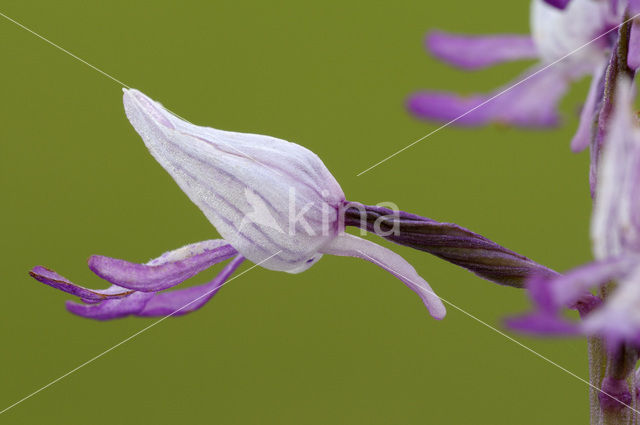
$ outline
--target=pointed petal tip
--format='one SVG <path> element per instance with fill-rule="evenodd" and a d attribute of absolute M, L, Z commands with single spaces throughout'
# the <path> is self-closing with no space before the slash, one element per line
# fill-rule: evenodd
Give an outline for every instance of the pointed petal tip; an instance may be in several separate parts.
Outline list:
<path fill-rule="evenodd" d="M 31 277 L 37 280 L 42 283 L 49 285 L 51 285 L 53 281 L 65 280 L 64 278 L 54 271 L 43 266 L 38 265 L 34 267 L 28 272 Z"/>
<path fill-rule="evenodd" d="M 45 267 L 38 265 L 33 267 L 28 272 L 29 275 L 34 278 L 39 275 L 43 273 L 41 272 L 48 270 Z"/>
<path fill-rule="evenodd" d="M 175 130 L 175 126 L 171 123 L 171 114 L 160 104 L 154 101 L 138 90 L 133 88 L 129 89 L 123 89 L 123 103 L 128 117 L 134 126 L 135 127 L 134 118 L 135 114 L 141 114 L 157 125 L 171 130 Z"/>
<path fill-rule="evenodd" d="M 53 273 L 53 270 L 49 269 L 46 267 L 39 265 L 32 267 L 30 274 L 31 272 L 39 274 L 45 272 L 49 272 Z"/>

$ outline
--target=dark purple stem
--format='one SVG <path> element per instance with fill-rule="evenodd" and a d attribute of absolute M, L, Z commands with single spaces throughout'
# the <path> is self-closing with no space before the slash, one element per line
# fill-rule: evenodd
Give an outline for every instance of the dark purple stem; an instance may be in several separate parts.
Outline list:
<path fill-rule="evenodd" d="M 627 344 L 620 343 L 614 347 L 609 347 L 607 355 L 607 360 L 606 373 L 601 385 L 602 390 L 598 395 L 598 400 L 603 417 L 603 424 L 626 424 L 635 423 L 632 409 L 629 409 L 634 403 L 633 397 L 635 392 L 633 374 L 635 365 L 638 359 L 638 349 Z"/>
<path fill-rule="evenodd" d="M 602 392 L 599 393 L 599 398 L 600 406 L 604 414 L 610 416 L 622 413 L 626 416 L 629 414 L 626 410 L 632 404 L 632 395 L 629 389 L 627 381 L 624 379 L 618 379 L 607 377 L 603 379 L 602 388 Z M 622 425 L 624 422 L 618 422 Z"/>
<path fill-rule="evenodd" d="M 480 235 L 455 224 L 441 222 L 401 211 L 395 211 L 382 207 L 365 205 L 357 203 L 346 203 L 343 213 L 345 226 L 355 226 L 374 233 L 393 242 L 429 253 L 468 270 L 485 279 L 502 285 L 523 288 L 526 278 L 532 275 L 555 276 L 556 272 L 533 261 L 524 256 L 507 249 Z"/>

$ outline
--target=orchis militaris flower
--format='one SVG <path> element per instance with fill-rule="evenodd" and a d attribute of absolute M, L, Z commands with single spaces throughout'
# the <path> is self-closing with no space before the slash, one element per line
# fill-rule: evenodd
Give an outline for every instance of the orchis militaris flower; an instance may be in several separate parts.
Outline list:
<path fill-rule="evenodd" d="M 67 306 L 72 313 L 95 319 L 111 319 L 128 315 L 151 316 L 186 313 L 202 306 L 217 290 L 245 258 L 267 269 L 297 274 L 311 267 L 324 254 L 359 257 L 368 260 L 390 272 L 418 294 L 434 318 L 441 319 L 445 314 L 444 306 L 425 280 L 399 255 L 381 246 L 344 232 L 339 219 L 339 211 L 346 202 L 340 186 L 318 157 L 303 147 L 283 140 L 261 135 L 235 133 L 197 126 L 180 119 L 140 92 L 132 89 L 124 91 L 124 104 L 127 117 L 151 153 L 214 226 L 223 238 L 192 244 L 167 253 L 145 264 L 135 264 L 122 260 L 93 255 L 89 260 L 90 270 L 113 285 L 105 290 L 91 290 L 77 285 L 54 272 L 38 265 L 30 274 L 41 282 L 79 297 L 85 304 L 69 302 Z M 217 263 L 232 258 L 231 262 L 209 284 L 173 291 L 163 292 Z"/>
<path fill-rule="evenodd" d="M 30 271 L 33 277 L 43 283 L 79 297 L 84 303 L 67 302 L 70 311 L 81 316 L 106 320 L 130 315 L 149 316 L 184 314 L 199 308 L 213 296 L 245 258 L 267 269 L 296 273 L 306 270 L 318 261 L 323 254 L 358 257 L 370 261 L 388 271 L 418 294 L 434 318 L 441 319 L 445 314 L 444 305 L 410 264 L 397 254 L 381 246 L 344 232 L 345 226 L 358 226 L 399 244 L 428 252 L 467 269 L 488 280 L 509 286 L 522 287 L 526 278 L 532 275 L 556 276 L 554 272 L 479 235 L 461 227 L 398 211 L 348 202 L 337 182 L 317 156 L 301 146 L 268 136 L 236 133 L 196 126 L 177 117 L 139 91 L 131 89 L 124 92 L 124 105 L 127 116 L 151 153 L 215 227 L 223 238 L 196 243 L 168 252 L 144 265 L 101 256 L 91 256 L 88 267 L 97 275 L 113 285 L 106 290 L 91 290 L 75 284 L 51 270 L 39 266 Z M 232 259 L 214 280 L 204 285 L 164 292 L 211 266 Z"/>
<path fill-rule="evenodd" d="M 415 94 L 408 99 L 408 109 L 419 118 L 448 122 L 454 120 L 457 125 L 476 126 L 494 122 L 529 127 L 550 127 L 558 124 L 557 104 L 567 91 L 569 83 L 586 75 L 592 75 L 591 87 L 581 114 L 579 127 L 571 143 L 573 151 L 579 151 L 589 146 L 595 114 L 603 96 L 602 80 L 615 37 L 604 36 L 593 42 L 599 36 L 621 23 L 623 18 L 622 9 L 614 2 L 602 0 L 545 1 L 533 0 L 531 10 L 531 35 L 464 36 L 435 31 L 428 35 L 426 42 L 428 49 L 439 59 L 469 71 L 502 62 L 524 59 L 537 59 L 538 63 L 513 82 L 492 93 L 468 96 L 460 96 L 445 92 L 423 91 Z M 630 63 L 639 59 L 630 56 Z"/>

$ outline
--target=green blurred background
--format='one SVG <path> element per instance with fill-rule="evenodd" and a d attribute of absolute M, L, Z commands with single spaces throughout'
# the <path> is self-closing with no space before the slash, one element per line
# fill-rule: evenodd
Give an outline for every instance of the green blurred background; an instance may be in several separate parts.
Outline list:
<path fill-rule="evenodd" d="M 589 260 L 587 154 L 573 155 L 568 149 L 587 82 L 577 83 L 563 103 L 564 126 L 552 131 L 525 131 L 511 128 L 445 129 L 359 178 L 356 174 L 437 127 L 411 118 L 403 107 L 406 96 L 416 89 L 488 90 L 516 76 L 527 64 L 510 64 L 475 73 L 459 72 L 430 58 L 423 50 L 424 33 L 431 27 L 473 33 L 528 32 L 528 3 L 510 1 L 420 2 L 170 1 L 3 1 L 0 10 L 194 122 L 228 130 L 268 134 L 302 144 L 319 155 L 338 180 L 350 200 L 372 203 L 391 200 L 407 211 L 460 224 L 560 271 Z M 328 256 L 304 274 L 292 275 L 256 268 L 226 286 L 205 308 L 189 316 L 168 319 L 0 416 L 0 422 L 15 424 L 69 423 L 364 424 L 512 424 L 585 423 L 588 417 L 588 386 L 454 309 L 441 323 L 431 319 L 417 296 L 392 277 L 368 262 Z M 150 319 L 131 318 L 102 323 L 71 316 L 64 308 L 65 295 L 29 279 L 27 271 L 36 264 L 48 266 L 79 283 L 99 288 L 104 284 L 86 268 L 86 259 L 94 252 L 140 262 L 187 243 L 216 237 L 216 232 L 149 154 L 123 114 L 120 86 L 4 19 L 0 19 L 0 41 L 2 89 L 0 143 L 2 258 L 0 410 L 154 322 Z M 431 284 L 439 295 L 498 328 L 504 317 L 530 308 L 524 292 L 496 286 L 425 254 L 394 246 Z M 516 338 L 584 378 L 588 375 L 585 342 Z M 202 282 L 213 274 L 207 273 L 193 281 Z"/>

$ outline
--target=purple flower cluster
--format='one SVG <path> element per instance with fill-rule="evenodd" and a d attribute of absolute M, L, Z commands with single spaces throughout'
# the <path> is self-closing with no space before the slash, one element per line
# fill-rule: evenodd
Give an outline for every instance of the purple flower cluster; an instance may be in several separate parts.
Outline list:
<path fill-rule="evenodd" d="M 592 83 L 580 116 L 580 124 L 571 143 L 572 150 L 579 151 L 591 147 L 590 183 L 593 206 L 591 233 L 595 260 L 561 275 L 539 272 L 527 278 L 526 287 L 536 309 L 530 314 L 506 321 L 512 329 L 542 335 L 584 335 L 590 339 L 592 384 L 601 390 L 596 399 L 599 405 L 592 413 L 592 423 L 636 423 L 627 407 L 636 402 L 637 374 L 634 370 L 640 349 L 640 126 L 633 106 L 635 87 L 633 81 L 640 62 L 640 1 L 596 0 L 533 0 L 531 12 L 531 37 L 511 35 L 481 37 L 461 36 L 432 31 L 427 38 L 427 48 L 439 59 L 464 69 L 475 69 L 505 61 L 536 58 L 539 62 L 516 82 L 491 94 L 465 97 L 443 92 L 423 91 L 412 96 L 407 104 L 411 112 L 421 118 L 471 126 L 495 122 L 520 126 L 546 127 L 558 124 L 557 105 L 571 81 L 590 74 Z M 578 310 L 580 321 L 567 320 L 566 309 Z"/>

